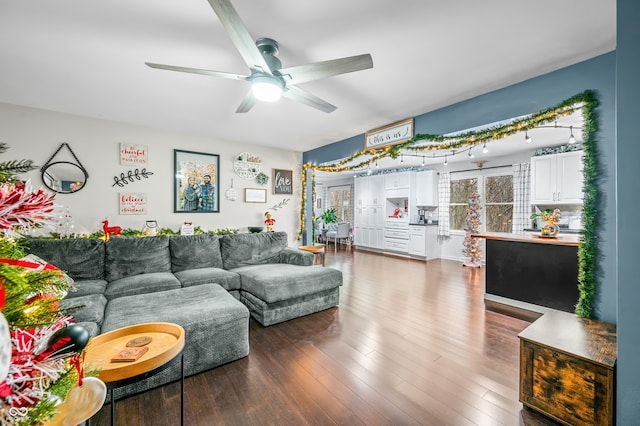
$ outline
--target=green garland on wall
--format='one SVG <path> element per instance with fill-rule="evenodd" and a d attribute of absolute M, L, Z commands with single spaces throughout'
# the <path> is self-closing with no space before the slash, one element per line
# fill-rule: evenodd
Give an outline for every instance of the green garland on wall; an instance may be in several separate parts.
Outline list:
<path fill-rule="evenodd" d="M 598 200 L 597 179 L 598 175 L 596 138 L 597 132 L 597 110 L 598 102 L 593 91 L 587 90 L 570 98 L 555 106 L 505 124 L 451 136 L 427 134 L 418 134 L 408 141 L 394 145 L 362 150 L 347 158 L 333 164 L 320 166 L 309 163 L 304 164 L 302 172 L 303 188 L 300 213 L 300 231 L 297 238 L 301 239 L 305 229 L 305 207 L 307 203 L 306 186 L 307 170 L 312 169 L 312 192 L 315 192 L 315 171 L 338 172 L 352 171 L 366 168 L 382 158 L 386 157 L 397 158 L 402 151 L 422 152 L 436 150 L 454 150 L 479 145 L 532 129 L 538 126 L 554 122 L 559 118 L 581 109 L 583 114 L 584 186 L 585 196 L 582 214 L 584 227 L 583 240 L 578 249 L 579 265 L 579 273 L 578 277 L 580 294 L 575 313 L 583 317 L 592 317 L 596 285 L 597 253 L 597 212 Z"/>
<path fill-rule="evenodd" d="M 582 241 L 578 249 L 579 267 L 578 279 L 580 296 L 576 308 L 576 314 L 582 317 L 592 318 L 594 314 L 594 302 L 596 290 L 596 274 L 598 261 L 597 250 L 598 210 L 599 197 L 598 190 L 598 174 L 597 124 L 598 120 L 597 113 L 598 101 L 593 91 L 587 91 L 582 94 L 584 104 L 583 109 L 583 117 L 584 121 L 583 134 L 584 142 L 583 146 L 584 154 L 583 164 L 584 172 L 584 199 L 582 216 L 584 228 Z"/>

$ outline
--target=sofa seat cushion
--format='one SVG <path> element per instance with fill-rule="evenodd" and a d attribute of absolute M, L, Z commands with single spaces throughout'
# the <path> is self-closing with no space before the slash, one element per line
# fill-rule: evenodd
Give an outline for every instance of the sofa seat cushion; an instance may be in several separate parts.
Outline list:
<path fill-rule="evenodd" d="M 84 296 L 94 294 L 103 294 L 105 291 L 107 285 L 107 281 L 103 280 L 74 280 L 74 289 L 69 291 L 65 297 L 66 299 Z"/>
<path fill-rule="evenodd" d="M 180 281 L 170 272 L 156 272 L 130 276 L 109 282 L 105 291 L 105 297 L 109 300 L 126 296 L 158 292 L 179 288 L 181 287 Z"/>
<path fill-rule="evenodd" d="M 203 235 L 179 236 L 173 236 L 170 238 L 169 245 L 171 256 L 171 269 L 173 273 L 187 270 L 205 268 L 222 268 L 223 266 L 220 249 L 219 237 L 214 234 L 201 234 Z"/>
<path fill-rule="evenodd" d="M 188 287 L 198 285 L 215 283 L 221 285 L 226 291 L 235 290 L 239 290 L 241 287 L 241 283 L 240 276 L 236 273 L 217 268 L 199 268 L 197 269 L 186 270 L 178 272 L 174 272 L 175 277 L 179 280 L 183 287 Z"/>
<path fill-rule="evenodd" d="M 224 235 L 220 240 L 220 245 L 223 263 L 225 269 L 230 270 L 244 266 L 261 264 L 280 263 L 280 253 L 287 245 L 287 234 L 284 232 L 267 232 L 265 233 L 233 234 Z"/>
<path fill-rule="evenodd" d="M 108 300 L 101 294 L 93 294 L 84 296 L 76 297 L 69 299 L 65 299 L 61 300 L 59 306 L 61 311 L 68 315 L 72 316 L 76 322 L 92 322 L 99 325 L 103 323 L 105 308 Z"/>
<path fill-rule="evenodd" d="M 104 279 L 105 257 L 105 245 L 103 241 L 98 239 L 80 238 L 74 239 L 28 239 L 29 252 L 39 257 L 66 272 L 69 276 L 75 280 L 79 280 Z"/>
<path fill-rule="evenodd" d="M 192 375 L 247 356 L 249 352 L 249 312 L 247 308 L 216 283 L 147 294 L 123 297 L 108 302 L 102 333 L 130 325 L 151 322 L 170 322 L 182 326 L 185 330 L 184 369 L 186 375 Z M 165 370 L 149 378 L 115 390 L 116 398 L 143 391 L 180 378 L 180 363 L 177 362 Z"/>
<path fill-rule="evenodd" d="M 342 272 L 335 269 L 318 266 L 302 266 L 283 264 L 269 264 L 267 265 L 253 265 L 234 269 L 233 272 L 240 274 L 242 289 L 256 296 L 267 303 L 272 303 L 304 296 L 339 287 L 342 283 Z"/>
<path fill-rule="evenodd" d="M 171 272 L 171 259 L 169 247 L 169 237 L 165 236 L 156 236 L 154 237 L 113 237 L 106 243 L 105 260 L 106 264 L 105 273 L 105 279 L 110 282 L 136 275 L 158 272 Z"/>

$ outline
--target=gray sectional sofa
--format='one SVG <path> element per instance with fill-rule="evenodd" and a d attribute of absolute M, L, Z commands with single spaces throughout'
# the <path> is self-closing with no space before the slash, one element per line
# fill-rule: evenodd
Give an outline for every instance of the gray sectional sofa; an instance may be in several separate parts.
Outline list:
<path fill-rule="evenodd" d="M 60 306 L 94 335 L 130 325 L 147 322 L 173 322 L 185 327 L 186 341 L 184 353 L 185 375 L 192 375 L 246 356 L 249 352 L 248 331 L 249 314 L 263 325 L 267 326 L 323 310 L 338 305 L 342 275 L 339 270 L 313 265 L 313 254 L 287 246 L 287 234 L 282 232 L 252 234 L 175 236 L 135 237 L 112 237 L 107 243 L 96 239 L 28 239 L 29 251 L 65 271 L 74 279 L 76 288 L 62 300 Z M 116 393 L 117 397 L 139 392 L 178 379 L 181 373 L 176 365 L 150 378 L 124 388 Z"/>

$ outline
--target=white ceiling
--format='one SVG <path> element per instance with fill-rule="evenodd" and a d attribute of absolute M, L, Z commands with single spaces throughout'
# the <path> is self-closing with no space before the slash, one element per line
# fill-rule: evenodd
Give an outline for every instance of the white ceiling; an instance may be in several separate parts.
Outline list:
<path fill-rule="evenodd" d="M 405 118 L 411 117 L 615 50 L 615 0 L 482 0 L 409 0 L 401 2 L 350 0 L 299 1 L 291 0 L 231 0 L 253 38 L 272 37 L 280 43 L 280 57 L 284 67 L 367 53 L 371 53 L 375 68 L 304 84 L 300 87 L 339 107 L 330 115 L 285 99 L 273 104 L 259 103 L 247 114 L 234 113 L 250 86 L 245 82 L 152 69 L 144 65 L 146 61 L 246 74 L 247 68 L 206 0 L 32 0 L 26 1 L 0 0 L 0 102 L 21 105 L 169 130 L 210 136 L 218 141 L 243 142 L 304 151 L 359 134 Z"/>

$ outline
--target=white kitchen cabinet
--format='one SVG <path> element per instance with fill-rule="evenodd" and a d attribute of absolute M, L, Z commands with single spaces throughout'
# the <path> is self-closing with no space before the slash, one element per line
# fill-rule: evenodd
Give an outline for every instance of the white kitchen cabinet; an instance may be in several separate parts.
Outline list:
<path fill-rule="evenodd" d="M 426 260 L 437 259 L 441 257 L 441 245 L 438 239 L 437 234 L 437 226 L 433 225 L 428 225 L 430 226 L 425 226 L 426 236 L 425 234 L 426 246 Z"/>
<path fill-rule="evenodd" d="M 364 177 L 355 179 L 354 186 L 355 195 L 354 193 L 355 204 L 354 208 L 366 207 L 368 206 L 369 190 L 369 183 L 368 178 Z"/>
<path fill-rule="evenodd" d="M 408 253 L 415 256 L 426 257 L 426 226 L 410 225 L 409 228 L 409 232 Z"/>
<path fill-rule="evenodd" d="M 436 172 L 432 170 L 424 171 L 416 173 L 416 206 L 438 206 L 438 194 L 437 190 L 438 176 Z"/>
<path fill-rule="evenodd" d="M 531 158 L 531 203 L 538 205 L 569 204 L 582 204 L 583 200 L 583 190 L 582 151 L 575 151 L 563 153 L 541 156 Z"/>
<path fill-rule="evenodd" d="M 384 216 L 385 212 L 384 201 L 384 175 L 376 175 L 365 177 L 355 179 L 355 215 L 354 219 L 355 225 L 355 242 L 356 246 L 382 249 L 384 245 Z"/>
<path fill-rule="evenodd" d="M 384 177 L 384 190 L 404 189 L 408 189 L 410 187 L 411 177 L 411 172 L 402 172 L 400 173 L 392 173 L 383 175 Z"/>

